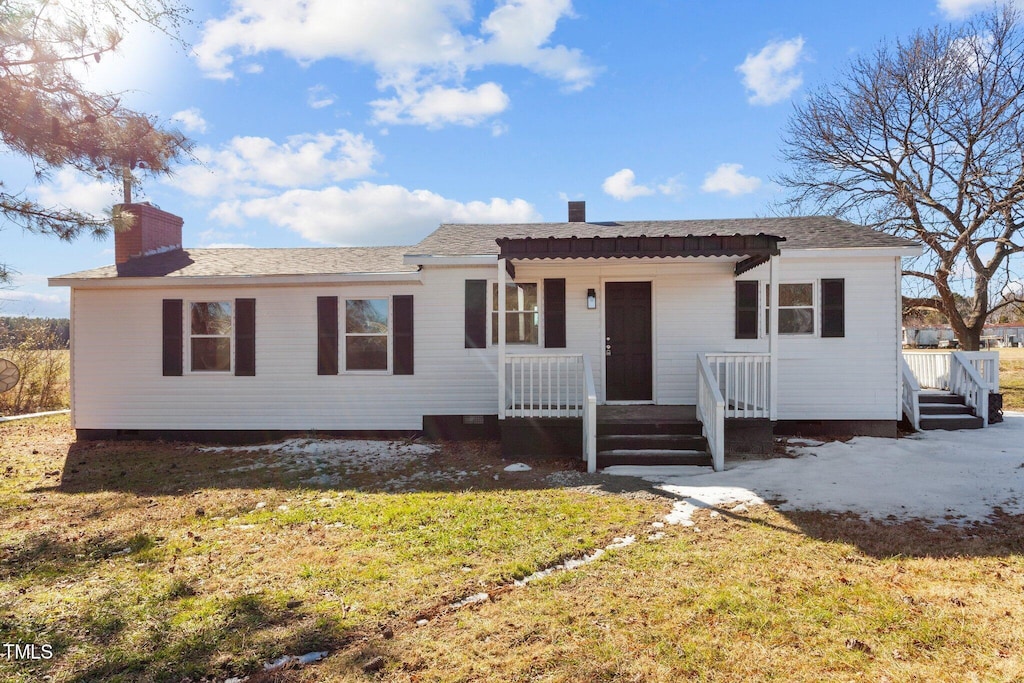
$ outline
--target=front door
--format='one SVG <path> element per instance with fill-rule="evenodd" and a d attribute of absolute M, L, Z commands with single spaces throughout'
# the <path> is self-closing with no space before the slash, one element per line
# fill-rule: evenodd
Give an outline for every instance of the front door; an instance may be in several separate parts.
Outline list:
<path fill-rule="evenodd" d="M 606 399 L 610 401 L 652 401 L 652 327 L 651 282 L 610 282 L 605 284 L 605 353 Z"/>

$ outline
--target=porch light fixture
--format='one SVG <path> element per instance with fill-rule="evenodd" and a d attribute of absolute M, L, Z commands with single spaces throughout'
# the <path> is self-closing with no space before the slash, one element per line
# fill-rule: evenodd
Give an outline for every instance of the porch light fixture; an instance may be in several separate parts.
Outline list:
<path fill-rule="evenodd" d="M 597 303 L 596 290 L 592 288 L 587 290 L 587 309 L 597 309 Z"/>

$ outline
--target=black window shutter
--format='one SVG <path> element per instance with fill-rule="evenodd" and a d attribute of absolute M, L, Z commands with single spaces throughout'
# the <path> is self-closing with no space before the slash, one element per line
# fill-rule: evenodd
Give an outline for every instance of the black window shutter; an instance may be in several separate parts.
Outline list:
<path fill-rule="evenodd" d="M 557 279 L 544 279 L 544 335 L 546 348 L 566 348 L 566 287 L 564 278 Z"/>
<path fill-rule="evenodd" d="M 759 285 L 757 281 L 735 281 L 736 298 L 735 307 L 735 339 L 756 339 L 758 335 L 758 316 L 759 312 L 758 301 L 758 295 Z"/>
<path fill-rule="evenodd" d="M 413 295 L 395 295 L 392 300 L 393 314 L 393 375 L 414 375 L 414 326 Z"/>
<path fill-rule="evenodd" d="M 486 348 L 487 297 L 487 280 L 465 280 L 465 348 Z"/>
<path fill-rule="evenodd" d="M 338 375 L 339 348 L 338 297 L 317 297 L 318 343 L 318 375 Z"/>
<path fill-rule="evenodd" d="M 845 306 L 844 279 L 821 279 L 821 337 L 845 337 Z"/>
<path fill-rule="evenodd" d="M 183 372 L 183 299 L 164 299 L 162 311 L 163 355 L 163 376 L 181 376 Z"/>
<path fill-rule="evenodd" d="M 256 339 L 255 334 L 255 298 L 235 299 L 235 376 L 255 376 L 256 372 L 255 367 L 256 363 L 255 352 Z"/>

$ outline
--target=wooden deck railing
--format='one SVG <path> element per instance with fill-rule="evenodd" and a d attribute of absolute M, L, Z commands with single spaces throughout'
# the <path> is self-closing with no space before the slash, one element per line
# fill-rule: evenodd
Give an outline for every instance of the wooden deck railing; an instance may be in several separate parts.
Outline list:
<path fill-rule="evenodd" d="M 770 355 L 766 353 L 712 353 L 704 354 L 711 372 L 724 399 L 726 418 L 770 418 Z"/>
<path fill-rule="evenodd" d="M 978 374 L 988 386 L 990 391 L 999 392 L 999 356 L 997 351 L 976 351 L 972 352 L 962 351 L 946 352 L 908 351 L 904 350 L 902 355 L 919 383 L 922 387 L 946 390 L 950 390 L 950 372 L 954 354 L 958 354 L 964 360 L 974 367 Z"/>
<path fill-rule="evenodd" d="M 974 410 L 976 416 L 982 417 L 984 426 L 988 426 L 989 383 L 981 376 L 968 356 L 962 352 L 951 352 L 949 391 L 964 397 L 965 403 Z"/>
<path fill-rule="evenodd" d="M 586 401 L 585 360 L 583 354 L 518 354 L 505 356 L 505 380 L 506 394 L 504 404 L 506 417 L 582 417 Z"/>
<path fill-rule="evenodd" d="M 904 357 L 901 361 L 902 385 L 902 404 L 903 412 L 911 423 L 915 430 L 920 430 L 920 404 L 919 399 L 921 388 L 910 366 Z"/>
<path fill-rule="evenodd" d="M 583 459 L 587 464 L 588 472 L 595 472 L 597 465 L 597 394 L 590 360 L 583 354 L 516 354 L 505 357 L 505 394 L 502 405 L 504 418 L 582 418 Z"/>
<path fill-rule="evenodd" d="M 703 434 L 707 440 L 712 459 L 712 464 L 715 471 L 720 471 L 724 469 L 724 422 L 726 411 L 726 402 L 719 388 L 719 382 L 715 377 L 705 355 L 697 353 L 697 416 L 702 425 Z"/>

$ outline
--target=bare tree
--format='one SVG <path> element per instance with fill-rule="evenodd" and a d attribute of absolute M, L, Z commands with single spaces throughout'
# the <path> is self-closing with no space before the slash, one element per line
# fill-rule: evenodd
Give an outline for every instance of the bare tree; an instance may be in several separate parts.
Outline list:
<path fill-rule="evenodd" d="M 120 46 L 124 28 L 139 21 L 154 26 L 174 40 L 189 10 L 175 0 L 0 0 L 0 149 L 23 156 L 32 162 L 37 180 L 45 181 L 54 168 L 71 167 L 97 177 L 107 177 L 123 184 L 126 202 L 139 174 L 164 174 L 188 151 L 189 141 L 178 131 L 162 127 L 155 118 L 123 106 L 119 94 L 91 92 L 81 81 L 79 64 L 97 62 Z M 68 207 L 41 205 L 21 192 L 6 190 L 0 178 L 0 216 L 32 232 L 70 240 L 83 233 L 103 235 L 112 227 L 113 217 L 97 218 Z M 0 263 L 0 284 L 10 277 L 6 267 Z"/>
<path fill-rule="evenodd" d="M 1024 33 L 1019 12 L 1009 7 L 993 10 L 961 26 L 936 27 L 852 61 L 837 83 L 814 92 L 793 112 L 785 132 L 783 157 L 791 169 L 775 180 L 793 191 L 783 208 L 841 215 L 924 244 L 925 254 L 904 271 L 906 282 L 916 289 L 913 306 L 942 312 L 948 319 L 963 349 L 977 349 L 987 316 L 1019 299 L 1005 293 L 1021 291 L 1011 285 L 1020 278 L 1012 271 L 1024 246 Z M 966 305 L 958 305 L 956 294 L 966 295 Z"/>

